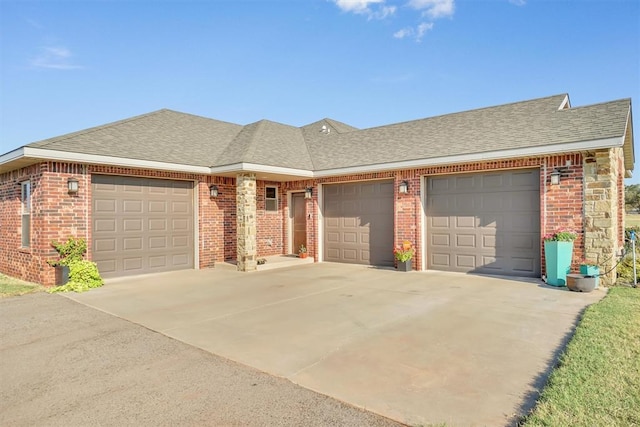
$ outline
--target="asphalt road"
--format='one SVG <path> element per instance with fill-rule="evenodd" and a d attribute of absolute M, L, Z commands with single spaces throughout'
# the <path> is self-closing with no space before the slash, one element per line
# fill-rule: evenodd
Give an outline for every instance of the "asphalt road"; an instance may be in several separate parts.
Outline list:
<path fill-rule="evenodd" d="M 7 426 L 206 426 L 396 426 L 400 424 L 295 385 L 287 380 L 275 377 L 206 352 L 129 322 L 74 302 L 62 296 L 39 293 L 0 300 L 0 425 Z"/>

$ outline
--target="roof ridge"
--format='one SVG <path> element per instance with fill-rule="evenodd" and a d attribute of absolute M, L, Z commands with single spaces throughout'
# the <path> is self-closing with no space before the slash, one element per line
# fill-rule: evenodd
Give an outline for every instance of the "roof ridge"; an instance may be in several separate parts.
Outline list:
<path fill-rule="evenodd" d="M 376 129 L 380 128 L 407 124 L 409 123 L 446 117 L 455 116 L 468 113 L 501 108 L 522 104 L 528 104 L 561 97 L 564 99 L 569 93 L 563 93 L 529 100 L 519 101 L 496 105 L 476 108 L 474 108 L 467 110 L 450 113 L 441 114 L 433 116 L 426 117 L 394 123 L 361 129 L 357 129 L 360 131 Z"/>
<path fill-rule="evenodd" d="M 599 102 L 585 105 L 581 105 L 577 107 L 573 107 L 563 110 L 558 110 L 561 111 L 567 111 L 576 110 L 593 107 L 599 106 L 607 104 L 611 104 L 621 102 L 631 103 L 632 99 L 633 98 L 627 97 L 629 98 L 622 98 L 614 100 L 608 101 Z"/>

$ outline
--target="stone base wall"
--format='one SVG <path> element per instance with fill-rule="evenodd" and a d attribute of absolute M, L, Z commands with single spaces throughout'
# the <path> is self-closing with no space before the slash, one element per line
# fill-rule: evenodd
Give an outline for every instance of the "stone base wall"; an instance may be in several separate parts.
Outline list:
<path fill-rule="evenodd" d="M 601 280 L 604 285 L 611 285 L 615 283 L 616 277 L 616 272 L 614 268 L 624 242 L 624 203 L 623 180 L 624 168 L 621 161 L 623 154 L 621 147 L 605 150 L 601 150 L 590 153 L 584 158 L 585 170 L 584 176 L 585 182 L 585 258 L 598 264 L 602 273 Z"/>

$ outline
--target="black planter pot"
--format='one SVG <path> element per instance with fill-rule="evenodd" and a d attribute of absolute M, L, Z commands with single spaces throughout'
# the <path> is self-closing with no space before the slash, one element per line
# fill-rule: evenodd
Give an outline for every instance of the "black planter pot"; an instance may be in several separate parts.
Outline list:
<path fill-rule="evenodd" d="M 55 286 L 59 286 L 67 284 L 69 280 L 69 266 L 55 266 Z"/>
<path fill-rule="evenodd" d="M 412 270 L 412 261 L 410 258 L 409 260 L 404 262 L 402 261 L 398 261 L 397 263 L 397 267 L 398 271 L 401 271 L 408 272 Z"/>

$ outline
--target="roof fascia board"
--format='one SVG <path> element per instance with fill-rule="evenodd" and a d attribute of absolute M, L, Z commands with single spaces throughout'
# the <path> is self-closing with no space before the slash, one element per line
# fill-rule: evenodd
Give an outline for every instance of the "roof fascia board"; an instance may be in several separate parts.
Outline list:
<path fill-rule="evenodd" d="M 242 162 L 240 163 L 233 164 L 217 167 L 210 167 L 210 174 L 223 173 L 228 173 L 235 172 L 240 173 L 244 172 L 259 173 L 270 173 L 284 175 L 299 176 L 313 178 L 314 174 L 313 171 L 307 170 L 264 165 L 251 163 Z"/>
<path fill-rule="evenodd" d="M 490 161 L 496 159 L 503 159 L 523 157 L 529 157 L 559 154 L 581 151 L 586 151 L 605 148 L 621 147 L 625 138 L 615 137 L 613 138 L 552 145 L 541 147 L 529 147 L 525 148 L 477 153 L 398 162 L 323 170 L 314 173 L 315 178 L 343 175 L 366 173 L 402 169 L 411 169 L 449 164 L 454 164 L 475 162 L 482 161 Z"/>
<path fill-rule="evenodd" d="M 625 169 L 629 171 L 633 171 L 635 163 L 635 153 L 633 137 L 634 138 L 633 132 L 632 119 L 632 112 L 630 104 L 627 118 L 627 122 L 625 126 L 625 130 L 623 136 L 623 141 L 627 141 L 626 140 L 627 135 L 630 141 L 629 148 L 631 156 L 624 156 L 625 162 Z"/>
<path fill-rule="evenodd" d="M 23 157 L 24 157 L 24 148 L 26 147 L 21 147 L 19 148 L 4 154 L 0 156 L 0 165 L 19 159 Z"/>
<path fill-rule="evenodd" d="M 22 157 L 34 158 L 46 160 L 76 162 L 77 163 L 102 164 L 112 166 L 139 168 L 158 170 L 206 174 L 210 173 L 209 167 L 170 163 L 126 158 L 79 153 L 44 149 L 29 147 L 23 147 L 24 151 Z"/>

